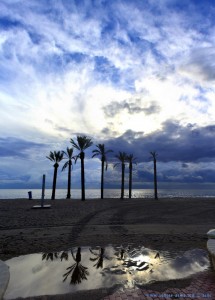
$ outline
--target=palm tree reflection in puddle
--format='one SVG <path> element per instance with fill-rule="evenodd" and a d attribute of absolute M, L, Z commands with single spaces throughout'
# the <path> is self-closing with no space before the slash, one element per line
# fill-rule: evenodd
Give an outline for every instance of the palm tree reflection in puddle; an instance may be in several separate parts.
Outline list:
<path fill-rule="evenodd" d="M 92 249 L 89 249 L 91 253 L 96 257 L 94 258 L 90 258 L 91 261 L 97 261 L 95 265 L 92 266 L 95 267 L 98 269 L 99 268 L 103 268 L 103 262 L 104 258 L 109 259 L 109 258 L 104 255 L 105 250 L 104 248 L 100 248 L 99 253 L 94 252 Z"/>
<path fill-rule="evenodd" d="M 46 261 L 50 260 L 53 261 L 55 257 L 57 260 L 58 256 L 58 253 L 56 252 L 50 252 L 48 253 L 43 253 L 42 256 L 42 260 L 48 260 Z"/>
<path fill-rule="evenodd" d="M 72 249 L 71 252 L 73 258 L 75 262 L 76 263 L 66 269 L 70 271 L 68 271 L 62 276 L 64 277 L 63 282 L 66 281 L 67 277 L 71 274 L 71 277 L 70 284 L 77 284 L 81 283 L 82 280 L 87 280 L 87 275 L 88 277 L 89 273 L 87 270 L 88 268 L 83 266 L 80 262 L 81 262 L 81 249 L 79 246 L 77 250 L 76 256 L 74 256 Z"/>
<path fill-rule="evenodd" d="M 68 251 L 64 251 L 62 252 L 60 258 L 62 262 L 63 258 L 64 260 L 68 261 Z"/>
<path fill-rule="evenodd" d="M 196 272 L 192 262 L 195 261 L 195 265 L 202 263 L 198 269 L 202 270 L 206 268 L 208 264 L 208 260 L 205 254 L 199 250 L 195 250 L 191 251 L 192 254 L 186 253 L 179 257 L 177 253 L 170 253 L 167 251 L 159 251 L 146 248 L 143 246 L 134 247 L 130 245 L 117 247 L 111 245 L 104 248 L 100 247 L 91 248 L 85 247 L 78 247 L 75 254 L 71 249 L 71 255 L 74 261 L 68 268 L 66 263 L 70 258 L 70 251 L 42 253 L 42 259 L 50 262 L 56 263 L 56 267 L 59 271 L 59 266 L 58 262 L 62 261 L 62 267 L 63 271 L 59 273 L 64 283 L 70 275 L 70 284 L 76 285 L 82 283 L 81 288 L 85 289 L 90 287 L 92 288 L 96 286 L 103 287 L 119 284 L 125 288 L 133 288 L 136 286 L 141 286 L 147 283 L 156 281 L 182 278 L 187 276 Z M 191 255 L 197 253 L 195 260 Z M 91 277 L 87 277 L 91 274 Z M 89 278 L 90 280 L 86 283 Z"/>

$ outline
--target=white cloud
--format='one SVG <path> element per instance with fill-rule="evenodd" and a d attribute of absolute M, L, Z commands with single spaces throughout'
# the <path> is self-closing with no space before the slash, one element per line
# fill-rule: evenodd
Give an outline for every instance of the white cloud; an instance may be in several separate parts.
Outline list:
<path fill-rule="evenodd" d="M 99 5 L 93 7 L 88 3 L 80 9 L 71 1 L 70 3 L 60 1 L 54 2 L 47 12 L 46 7 L 37 1 L 8 2 L 3 0 L 0 6 L 1 16 L 14 24 L 2 26 L 0 41 L 0 65 L 1 69 L 0 82 L 0 106 L 1 110 L 0 133 L 2 137 L 13 136 L 29 140 L 44 141 L 54 147 L 65 144 L 75 133 L 84 133 L 92 135 L 99 139 L 119 136 L 129 129 L 147 134 L 162 128 L 162 124 L 167 120 L 175 120 L 184 125 L 198 122 L 198 126 L 206 126 L 214 123 L 213 113 L 215 108 L 214 99 L 214 30 L 210 19 L 204 25 L 200 24 L 204 17 L 193 7 L 193 15 L 169 7 L 169 1 L 164 1 L 154 10 L 155 2 L 149 0 L 149 5 L 145 4 L 117 1 L 108 5 L 107 9 Z M 127 102 L 134 103 L 137 98 L 141 99 L 138 105 L 141 110 L 155 103 L 160 110 L 149 115 L 143 110 L 132 114 L 125 109 L 109 118 L 104 112 L 104 108 L 114 102 L 120 103 Z M 105 60 L 104 67 L 100 66 L 95 57 Z M 77 52 L 80 57 L 76 57 Z"/>

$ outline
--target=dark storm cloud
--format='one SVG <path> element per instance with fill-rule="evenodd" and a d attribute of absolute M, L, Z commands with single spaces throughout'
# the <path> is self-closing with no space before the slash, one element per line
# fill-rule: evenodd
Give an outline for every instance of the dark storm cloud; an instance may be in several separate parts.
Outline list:
<path fill-rule="evenodd" d="M 28 154 L 26 151 L 34 149 L 40 149 L 45 146 L 43 144 L 31 142 L 16 138 L 8 137 L 10 138 L 0 138 L 0 157 L 22 157 L 24 158 L 28 156 Z"/>
<path fill-rule="evenodd" d="M 188 168 L 188 164 L 186 163 L 182 163 L 182 168 Z"/>
<path fill-rule="evenodd" d="M 141 100 L 140 99 L 136 99 L 134 102 L 125 100 L 121 102 L 113 101 L 108 105 L 104 107 L 103 108 L 104 114 L 105 112 L 106 117 L 113 117 L 125 110 L 130 114 L 134 114 L 138 113 L 143 112 L 147 115 L 158 113 L 160 112 L 160 107 L 154 102 L 153 102 L 147 107 L 143 107 L 139 104 L 141 104 Z"/>
<path fill-rule="evenodd" d="M 168 121 L 163 124 L 163 129 L 147 135 L 139 135 L 131 130 L 126 131 L 123 135 L 119 137 L 106 142 L 107 146 L 116 152 L 120 151 L 124 151 L 128 153 L 133 153 L 137 157 L 139 161 L 149 161 L 149 151 L 157 151 L 159 161 L 165 162 L 176 161 L 180 161 L 183 163 L 204 161 L 208 159 L 215 159 L 215 126 L 209 126 L 197 128 L 194 126 L 181 126 L 178 122 L 172 121 Z"/>

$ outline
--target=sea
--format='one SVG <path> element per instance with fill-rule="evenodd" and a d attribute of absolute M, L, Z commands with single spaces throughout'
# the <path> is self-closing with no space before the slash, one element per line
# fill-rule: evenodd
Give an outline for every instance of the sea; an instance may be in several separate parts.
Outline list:
<path fill-rule="evenodd" d="M 205 197 L 210 198 L 215 197 L 215 189 L 158 189 L 158 197 L 161 198 L 187 197 L 192 198 Z M 31 192 L 33 199 L 41 199 L 42 195 L 41 189 L 30 189 L 32 190 L 24 189 L 0 189 L 0 199 L 6 199 L 29 198 L 29 192 Z M 154 198 L 154 189 L 132 189 L 132 198 Z M 120 198 L 120 189 L 104 189 L 104 198 Z M 85 189 L 85 195 L 86 199 L 91 199 L 100 198 L 100 189 Z M 67 189 L 56 189 L 56 199 L 65 199 L 67 194 Z M 81 199 L 81 189 L 71 189 L 71 198 L 75 200 Z M 45 189 L 45 199 L 51 199 L 52 189 Z M 128 198 L 128 191 L 129 190 L 125 189 L 125 198 Z"/>

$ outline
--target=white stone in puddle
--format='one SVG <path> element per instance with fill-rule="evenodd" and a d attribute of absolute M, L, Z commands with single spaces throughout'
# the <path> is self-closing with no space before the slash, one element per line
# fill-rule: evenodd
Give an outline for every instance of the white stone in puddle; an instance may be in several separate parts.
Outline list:
<path fill-rule="evenodd" d="M 183 278 L 193 274 L 196 272 L 202 271 L 209 267 L 209 259 L 206 251 L 198 249 L 191 250 L 186 252 L 181 256 L 174 259 L 167 258 L 168 252 L 159 251 L 159 257 L 155 258 L 158 251 L 152 250 L 142 247 L 130 249 L 125 249 L 124 257 L 121 261 L 118 249 L 116 247 L 108 246 L 105 249 L 105 256 L 103 264 L 103 269 L 93 267 L 97 262 L 89 259 L 96 257 L 89 251 L 89 247 L 81 247 L 81 264 L 89 269 L 89 276 L 79 284 L 74 285 L 70 284 L 70 275 L 64 283 L 63 280 L 63 275 L 67 272 L 67 268 L 75 263 L 69 250 L 69 257 L 68 261 L 54 258 L 53 261 L 42 260 L 42 254 L 35 254 L 22 256 L 8 260 L 7 263 L 10 267 L 11 278 L 5 296 L 5 300 L 10 299 L 14 299 L 18 297 L 27 297 L 43 295 L 50 295 L 72 293 L 76 291 L 111 287 L 116 284 L 121 284 L 122 287 L 127 287 L 131 288 L 138 284 L 143 285 L 152 281 L 168 280 L 172 279 Z M 99 247 L 92 250 L 99 254 Z M 74 256 L 78 248 L 74 248 Z M 142 268 L 142 271 L 138 271 L 138 267 Z M 116 254 L 118 251 L 118 257 Z"/>
<path fill-rule="evenodd" d="M 207 234 L 208 238 L 215 239 L 215 229 L 212 229 L 208 231 Z"/>

